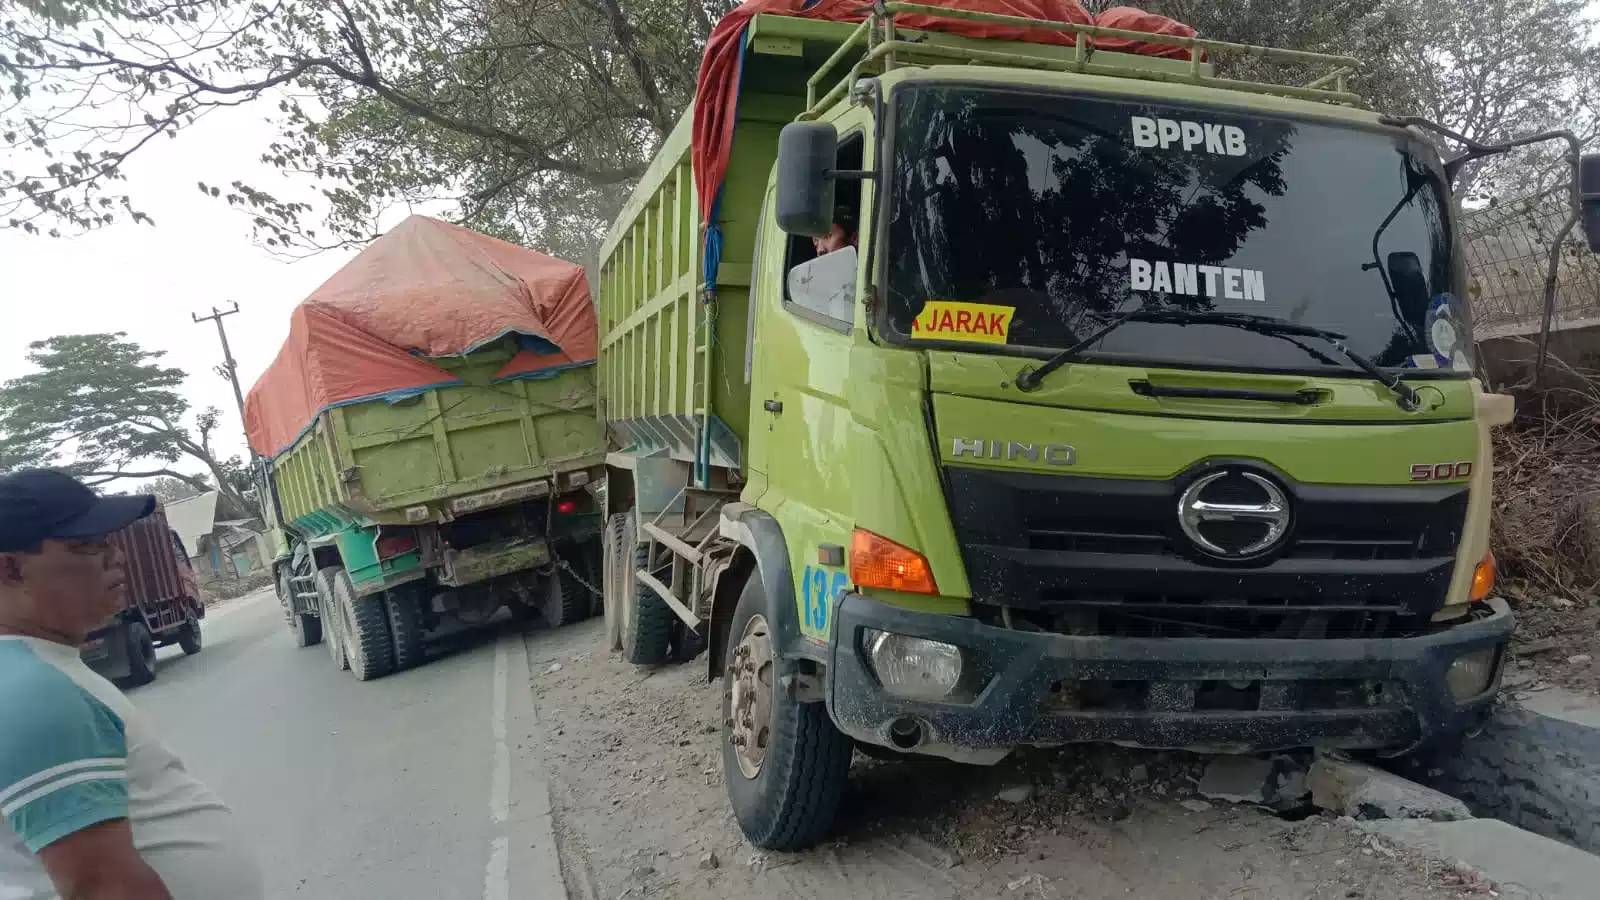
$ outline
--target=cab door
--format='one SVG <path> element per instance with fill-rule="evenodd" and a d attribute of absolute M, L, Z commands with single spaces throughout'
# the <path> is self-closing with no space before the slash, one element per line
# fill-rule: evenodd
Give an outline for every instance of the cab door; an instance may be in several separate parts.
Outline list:
<path fill-rule="evenodd" d="M 819 259 L 811 239 L 785 234 L 772 219 L 774 186 L 769 185 L 761 228 L 758 293 L 749 358 L 751 367 L 750 465 L 754 478 L 746 499 L 775 516 L 783 530 L 791 558 L 802 633 L 815 642 L 826 643 L 832 601 L 848 584 L 845 561 L 854 519 L 852 497 L 861 486 L 852 483 L 849 457 L 854 428 L 849 400 L 853 345 L 866 340 L 861 288 L 868 282 L 860 246 L 844 248 Z M 838 168 L 848 170 L 872 167 L 868 116 L 860 108 L 850 108 L 835 122 L 841 135 Z M 858 180 L 837 187 L 836 219 L 851 219 L 855 231 L 867 234 L 871 194 Z M 839 284 L 840 272 L 854 269 L 854 284 Z M 841 261 L 854 259 L 854 267 L 841 266 Z"/>

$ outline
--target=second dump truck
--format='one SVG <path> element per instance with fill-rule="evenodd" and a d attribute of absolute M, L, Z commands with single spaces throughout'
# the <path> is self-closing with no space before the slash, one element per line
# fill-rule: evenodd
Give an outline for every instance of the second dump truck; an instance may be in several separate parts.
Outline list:
<path fill-rule="evenodd" d="M 425 635 L 447 623 L 482 624 L 503 607 L 553 627 L 587 616 L 594 604 L 601 515 L 595 493 L 603 476 L 604 445 L 595 415 L 593 306 L 582 267 L 425 217 L 412 217 L 378 239 L 295 310 L 287 343 L 245 403 L 251 446 L 261 457 L 261 495 L 276 552 L 273 571 L 289 628 L 299 646 L 325 643 L 335 664 L 364 681 L 423 662 Z"/>
<path fill-rule="evenodd" d="M 888 1 L 857 24 L 760 14 L 713 50 L 738 56 L 731 84 L 701 86 L 697 110 L 669 137 L 606 240 L 600 269 L 600 410 L 619 450 L 608 458 L 605 600 L 611 644 L 637 664 L 707 652 L 710 674 L 721 676 L 725 783 L 738 823 L 756 846 L 797 849 L 823 837 L 837 806 L 853 747 L 992 764 L 1018 747 L 1090 742 L 1241 752 L 1311 746 L 1402 754 L 1448 743 L 1480 722 L 1496 691 L 1513 626 L 1489 550 L 1491 428 L 1511 419 L 1511 398 L 1485 393 L 1475 377 L 1451 172 L 1423 135 L 1435 125 L 1377 114 L 1345 86 L 1357 60 L 1102 27 L 1086 13 L 1051 22 Z M 1212 64 L 1232 52 L 1253 55 L 1261 72 L 1301 71 L 1304 80 L 1228 80 Z M 810 15 L 860 16 L 857 8 L 823 2 Z"/>

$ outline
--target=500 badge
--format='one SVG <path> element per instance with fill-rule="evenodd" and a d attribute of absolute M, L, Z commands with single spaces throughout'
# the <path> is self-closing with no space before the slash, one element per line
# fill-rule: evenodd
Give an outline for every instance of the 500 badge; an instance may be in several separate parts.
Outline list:
<path fill-rule="evenodd" d="M 1410 471 L 1410 480 L 1414 482 L 1422 482 L 1460 479 L 1470 477 L 1473 471 L 1473 464 L 1470 460 L 1450 463 L 1427 464 L 1425 463 L 1412 465 Z"/>

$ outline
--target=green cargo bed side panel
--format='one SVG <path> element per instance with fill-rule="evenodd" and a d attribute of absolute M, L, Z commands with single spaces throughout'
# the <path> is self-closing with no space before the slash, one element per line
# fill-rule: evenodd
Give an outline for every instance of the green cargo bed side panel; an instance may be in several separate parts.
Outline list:
<path fill-rule="evenodd" d="M 517 350 L 509 338 L 463 357 L 432 360 L 463 383 L 431 389 L 394 401 L 379 399 L 336 407 L 321 414 L 315 426 L 272 463 L 285 518 L 310 535 L 327 535 L 359 522 L 436 520 L 439 503 L 469 494 L 547 478 L 553 474 L 597 465 L 604 455 L 603 433 L 595 415 L 594 366 L 585 365 L 551 372 L 544 376 L 497 382 L 494 377 Z M 404 510 L 431 504 L 425 517 L 406 520 Z"/>

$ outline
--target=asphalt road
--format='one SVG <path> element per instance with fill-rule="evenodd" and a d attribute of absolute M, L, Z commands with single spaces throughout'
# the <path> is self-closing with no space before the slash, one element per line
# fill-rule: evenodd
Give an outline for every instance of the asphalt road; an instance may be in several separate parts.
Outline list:
<path fill-rule="evenodd" d="M 188 766 L 228 802 L 256 841 L 271 898 L 329 898 L 333 900 L 435 900 L 563 897 L 550 828 L 548 791 L 538 765 L 526 652 L 520 636 L 503 627 L 482 629 L 433 646 L 439 659 L 408 672 L 364 683 L 334 668 L 324 647 L 295 648 L 272 594 L 263 591 L 216 608 L 203 623 L 204 651 L 188 658 L 176 647 L 162 649 L 157 681 L 129 693 Z"/>

